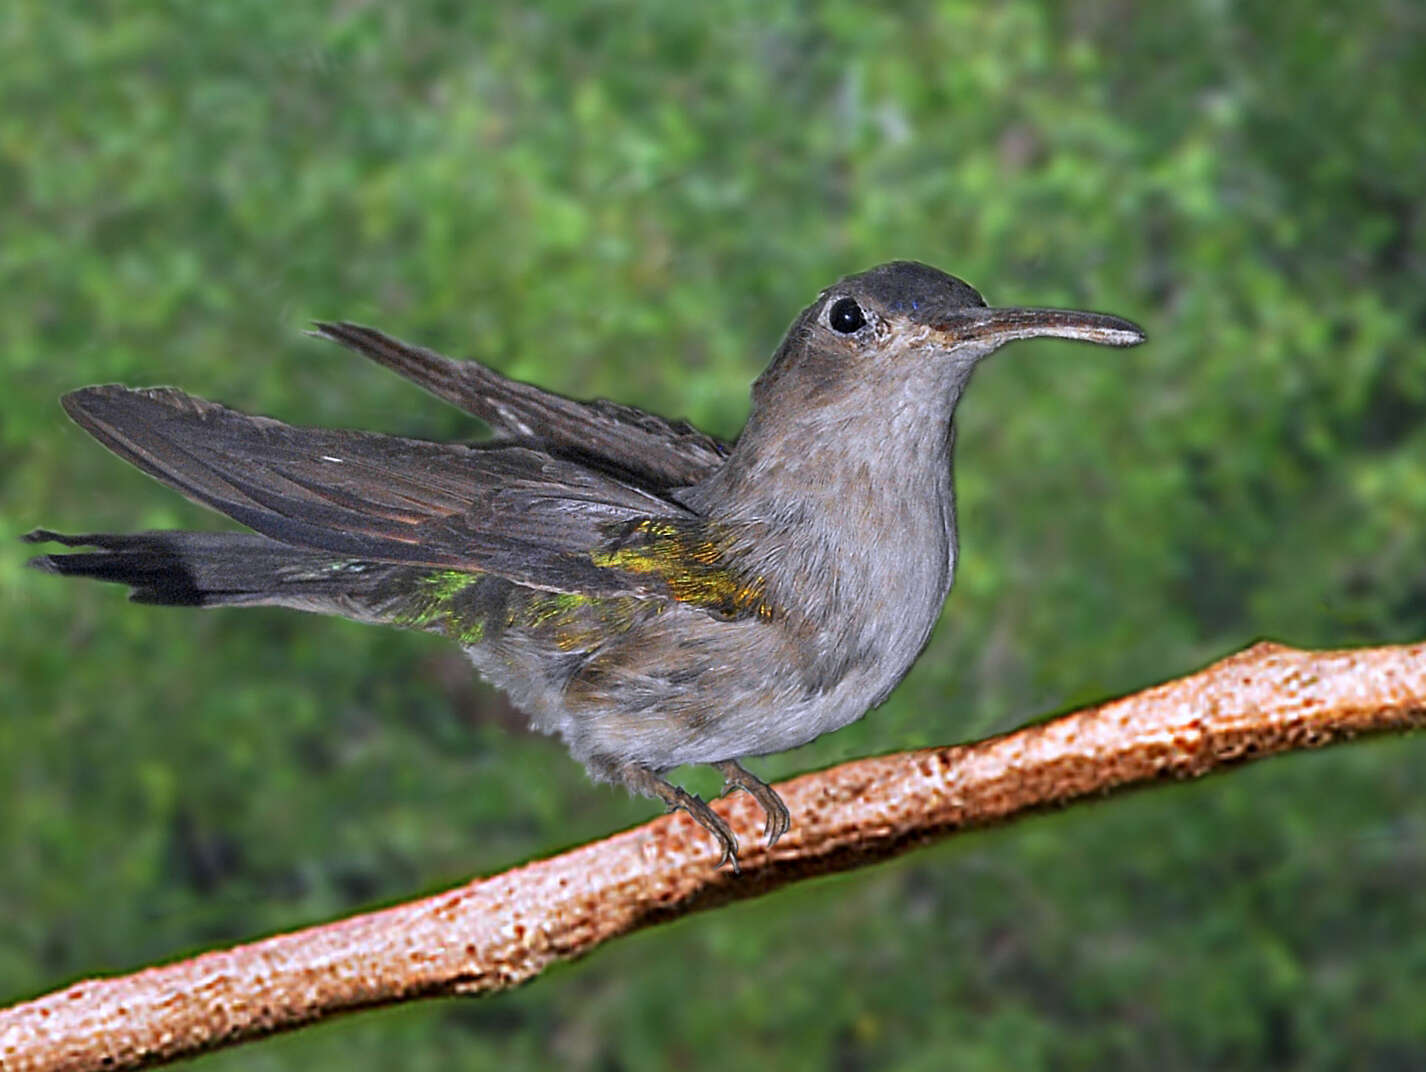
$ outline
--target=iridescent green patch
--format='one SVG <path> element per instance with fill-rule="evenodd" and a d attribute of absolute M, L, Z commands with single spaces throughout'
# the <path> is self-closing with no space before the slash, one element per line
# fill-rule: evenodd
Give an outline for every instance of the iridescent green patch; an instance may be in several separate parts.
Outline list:
<path fill-rule="evenodd" d="M 529 594 L 517 603 L 512 603 L 507 616 L 508 626 L 533 631 L 547 638 L 563 651 L 587 651 L 595 649 L 611 637 L 627 630 L 645 601 L 637 597 L 593 598 L 577 593 L 540 593 Z"/>
<path fill-rule="evenodd" d="M 596 565 L 661 578 L 673 600 L 705 608 L 730 619 L 754 615 L 771 619 L 775 610 L 765 601 L 765 577 L 751 576 L 728 565 L 724 559 L 729 541 L 705 524 L 688 525 L 648 518 L 622 533 L 612 548 L 591 552 L 591 559 Z"/>
<path fill-rule="evenodd" d="M 522 624 L 535 629 L 547 623 L 556 623 L 569 618 L 576 609 L 591 603 L 590 597 L 576 593 L 542 593 L 530 598 L 526 603 L 521 615 L 512 617 L 512 624 Z"/>
<path fill-rule="evenodd" d="M 482 574 L 451 570 L 440 570 L 427 575 L 420 579 L 406 606 L 394 618 L 395 624 L 412 628 L 438 630 L 465 644 L 476 643 L 484 637 L 486 623 L 478 616 L 460 614 L 456 598 L 481 579 Z"/>

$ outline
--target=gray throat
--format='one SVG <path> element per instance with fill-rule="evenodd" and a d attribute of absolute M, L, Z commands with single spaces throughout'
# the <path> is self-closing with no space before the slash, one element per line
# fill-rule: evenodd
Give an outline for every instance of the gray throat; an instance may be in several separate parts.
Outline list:
<path fill-rule="evenodd" d="M 824 409 L 786 421 L 755 413 L 732 455 L 717 473 L 679 497 L 707 518 L 745 536 L 734 550 L 749 571 L 766 579 L 769 602 L 786 610 L 788 627 L 797 634 L 809 691 L 829 691 L 854 672 L 866 672 L 869 703 L 878 704 L 904 675 L 926 643 L 953 581 L 957 550 L 952 462 L 954 408 L 960 389 L 911 399 L 903 406 L 867 408 L 859 398 L 831 413 Z"/>

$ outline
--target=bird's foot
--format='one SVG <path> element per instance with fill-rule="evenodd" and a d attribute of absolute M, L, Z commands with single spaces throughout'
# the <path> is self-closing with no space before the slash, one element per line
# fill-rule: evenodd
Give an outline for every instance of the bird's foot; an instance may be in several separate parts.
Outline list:
<path fill-rule="evenodd" d="M 723 851 L 717 869 L 729 864 L 734 874 L 741 873 L 738 858 L 738 843 L 728 824 L 699 797 L 667 781 L 648 769 L 640 766 L 628 766 L 621 772 L 626 785 L 637 792 L 663 800 L 669 812 L 682 810 L 712 834 Z"/>
<path fill-rule="evenodd" d="M 752 795 L 763 809 L 766 817 L 765 831 L 766 845 L 771 848 L 790 827 L 791 822 L 789 810 L 778 794 L 766 783 L 745 769 L 737 761 L 729 760 L 712 764 L 724 777 L 724 794 L 740 788 Z"/>
<path fill-rule="evenodd" d="M 738 843 L 728 824 L 698 796 L 676 786 L 671 786 L 673 799 L 667 799 L 668 811 L 683 810 L 717 838 L 723 853 L 716 868 L 728 865 L 735 874 L 740 873 L 740 866 L 738 858 Z"/>

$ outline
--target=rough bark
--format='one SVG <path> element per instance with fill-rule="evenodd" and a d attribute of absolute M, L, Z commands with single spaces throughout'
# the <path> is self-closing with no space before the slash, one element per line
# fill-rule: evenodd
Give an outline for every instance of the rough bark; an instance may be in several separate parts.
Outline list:
<path fill-rule="evenodd" d="M 431 995 L 489 993 L 528 981 L 554 962 L 580 956 L 613 938 L 683 914 L 763 893 L 811 875 L 860 867 L 961 830 L 1155 780 L 1188 777 L 1270 754 L 1426 723 L 1426 645 L 1306 653 L 1265 643 L 1174 682 L 985 741 L 854 761 L 778 785 L 794 817 L 793 829 L 770 852 L 760 844 L 761 812 L 745 793 L 716 804 L 743 844 L 741 875 L 714 869 L 718 851 L 708 834 L 683 815 L 669 816 L 592 844 L 418 901 L 120 977 L 85 981 L 0 1012 L 0 1067 L 6 1071 L 136 1068 L 284 1030 L 345 1011 Z"/>

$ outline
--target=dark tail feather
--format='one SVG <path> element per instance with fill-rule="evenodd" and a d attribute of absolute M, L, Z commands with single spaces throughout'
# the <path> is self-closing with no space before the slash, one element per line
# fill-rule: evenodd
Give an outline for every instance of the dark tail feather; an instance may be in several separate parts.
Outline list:
<path fill-rule="evenodd" d="M 28 543 L 54 542 L 69 547 L 91 547 L 97 550 L 79 553 L 41 555 L 30 560 L 29 565 L 49 573 L 90 578 L 131 586 L 130 599 L 140 603 L 183 606 L 274 604 L 340 613 L 353 611 L 362 593 L 371 591 L 383 573 L 383 566 L 341 560 L 329 553 L 300 550 L 259 535 L 247 533 L 160 531 L 132 534 L 64 534 L 37 529 L 22 538 Z"/>

